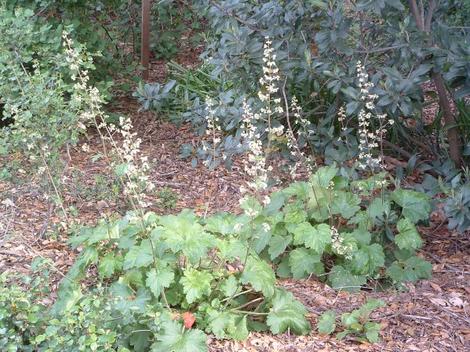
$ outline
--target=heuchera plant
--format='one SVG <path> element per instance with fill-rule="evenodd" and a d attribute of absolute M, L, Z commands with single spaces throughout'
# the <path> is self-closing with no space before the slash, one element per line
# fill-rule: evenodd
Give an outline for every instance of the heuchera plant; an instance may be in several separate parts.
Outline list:
<path fill-rule="evenodd" d="M 297 182 L 265 199 L 266 206 L 253 197 L 246 197 L 241 204 L 242 214 L 221 213 L 207 218 L 200 218 L 187 209 L 178 215 L 158 216 L 149 212 L 142 217 L 131 213 L 121 219 L 107 222 L 103 221 L 95 228 L 86 228 L 70 240 L 73 246 L 82 248 L 80 256 L 61 285 L 55 311 L 61 312 L 74 305 L 83 294 L 79 284 L 90 268 L 97 267 L 100 281 L 109 286 L 109 293 L 119 307 L 125 307 L 146 317 L 158 307 L 158 313 L 153 319 L 162 324 L 161 330 L 136 332 L 143 346 L 164 347 L 170 350 L 183 351 L 194 343 L 204 349 L 204 332 L 212 333 L 218 338 L 246 339 L 250 330 L 268 329 L 275 334 L 288 330 L 301 334 L 307 333 L 311 327 L 305 318 L 306 309 L 288 292 L 276 285 L 276 272 L 280 277 L 291 276 L 298 279 L 315 275 L 326 280 L 335 289 L 358 290 L 372 280 L 382 280 L 398 283 L 429 277 L 432 265 L 414 254 L 423 242 L 415 226 L 417 222 L 427 219 L 430 208 L 426 195 L 403 189 L 388 191 L 384 173 L 365 180 L 353 181 L 338 175 L 338 167 L 322 167 L 305 182 Z M 189 312 L 196 319 L 191 329 L 183 329 L 182 313 Z"/>

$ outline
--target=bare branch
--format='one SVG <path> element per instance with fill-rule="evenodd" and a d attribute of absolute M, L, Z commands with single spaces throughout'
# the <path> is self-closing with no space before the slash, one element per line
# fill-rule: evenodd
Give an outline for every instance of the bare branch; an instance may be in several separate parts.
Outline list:
<path fill-rule="evenodd" d="M 420 14 L 416 0 L 408 0 L 411 11 L 414 18 L 417 26 L 420 30 L 424 31 L 424 26 L 422 18 Z"/>
<path fill-rule="evenodd" d="M 430 32 L 431 29 L 432 19 L 434 12 L 437 6 L 436 1 L 434 0 L 430 0 L 429 3 L 428 10 L 425 19 L 424 25 L 424 29 L 426 32 Z"/>

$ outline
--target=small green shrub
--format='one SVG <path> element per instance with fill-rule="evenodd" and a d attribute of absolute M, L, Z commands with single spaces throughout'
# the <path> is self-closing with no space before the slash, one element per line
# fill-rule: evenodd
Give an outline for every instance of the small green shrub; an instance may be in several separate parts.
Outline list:
<path fill-rule="evenodd" d="M 176 207 L 178 199 L 178 195 L 175 191 L 168 187 L 164 187 L 157 192 L 157 196 L 159 200 L 159 206 L 163 207 L 165 209 L 173 209 Z"/>
<path fill-rule="evenodd" d="M 380 324 L 375 322 L 370 321 L 370 314 L 376 309 L 384 306 L 385 304 L 382 300 L 370 299 L 358 309 L 354 310 L 349 313 L 345 313 L 341 315 L 341 324 L 342 331 L 338 332 L 336 336 L 338 339 L 342 339 L 349 335 L 352 335 L 360 341 L 364 341 L 366 340 L 372 343 L 375 343 L 379 341 Z M 323 313 L 319 319 L 317 327 L 319 332 L 322 334 L 331 334 L 337 329 L 336 318 L 336 311 L 330 310 Z"/>

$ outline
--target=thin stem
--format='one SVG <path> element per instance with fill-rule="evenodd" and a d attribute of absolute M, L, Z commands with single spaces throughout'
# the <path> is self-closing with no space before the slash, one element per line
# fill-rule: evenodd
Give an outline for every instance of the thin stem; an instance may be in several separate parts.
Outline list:
<path fill-rule="evenodd" d="M 221 303 L 222 303 L 228 300 L 241 296 L 241 295 L 249 293 L 253 291 L 253 289 L 247 289 L 249 290 L 242 291 L 222 300 L 221 299 Z"/>
<path fill-rule="evenodd" d="M 59 202 L 59 204 L 64 215 L 65 219 L 67 223 L 69 222 L 66 210 L 65 209 L 61 195 L 58 189 L 52 176 L 48 165 L 44 157 L 42 151 L 40 154 L 43 162 L 49 179 L 53 187 Z"/>
<path fill-rule="evenodd" d="M 270 313 L 255 312 L 249 311 L 235 310 L 231 310 L 234 312 L 248 315 L 257 316 L 266 316 Z"/>
<path fill-rule="evenodd" d="M 241 309 L 251 305 L 252 304 L 257 302 L 264 301 L 265 298 L 263 297 L 259 297 L 257 298 L 252 300 L 244 304 L 230 310 L 234 310 L 239 311 Z"/>

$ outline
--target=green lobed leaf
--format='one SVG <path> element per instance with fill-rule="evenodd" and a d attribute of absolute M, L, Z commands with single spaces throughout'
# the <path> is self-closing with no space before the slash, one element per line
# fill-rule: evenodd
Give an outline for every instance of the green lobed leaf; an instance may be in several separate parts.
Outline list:
<path fill-rule="evenodd" d="M 404 261 L 395 261 L 387 270 L 387 274 L 393 281 L 397 282 L 416 281 L 420 279 L 425 279 L 430 278 L 432 269 L 432 265 L 428 262 L 421 258 L 416 256 L 413 256 Z"/>
<path fill-rule="evenodd" d="M 262 211 L 262 207 L 258 200 L 255 198 L 251 196 L 242 199 L 240 206 L 240 207 L 246 212 L 244 213 L 250 217 L 255 217 L 259 215 Z"/>
<path fill-rule="evenodd" d="M 221 290 L 224 294 L 225 297 L 231 297 L 239 290 L 240 286 L 240 285 L 237 279 L 232 275 L 225 279 L 221 285 Z"/>
<path fill-rule="evenodd" d="M 298 224 L 304 222 L 307 218 L 307 214 L 305 210 L 302 202 L 296 202 L 294 203 L 288 204 L 288 205 L 284 207 L 283 211 L 284 215 L 284 222 L 289 225 L 290 224 Z"/>
<path fill-rule="evenodd" d="M 207 337 L 203 332 L 197 329 L 184 330 L 181 324 L 174 321 L 168 321 L 163 324 L 162 328 L 163 332 L 157 335 L 157 341 L 151 347 L 153 352 L 204 352 L 208 351 L 206 343 Z"/>
<path fill-rule="evenodd" d="M 391 204 L 389 200 L 382 197 L 377 197 L 372 200 L 367 208 L 367 211 L 370 217 L 375 221 L 378 219 L 383 219 L 385 215 L 386 215 L 390 214 L 391 210 Z"/>
<path fill-rule="evenodd" d="M 366 322 L 364 325 L 365 334 L 367 339 L 370 343 L 377 343 L 379 340 L 379 335 L 381 327 L 382 326 L 378 323 L 372 322 Z"/>
<path fill-rule="evenodd" d="M 398 247 L 403 250 L 404 249 L 408 250 L 421 248 L 423 242 L 414 224 L 407 218 L 403 218 L 398 221 L 397 226 L 399 233 L 395 236 L 394 240 Z"/>
<path fill-rule="evenodd" d="M 431 206 L 429 200 L 429 198 L 426 194 L 414 191 L 402 189 L 397 189 L 392 193 L 391 197 L 393 201 L 399 205 L 402 209 L 403 216 L 415 223 L 419 221 L 428 219 L 429 214 L 431 210 Z"/>
<path fill-rule="evenodd" d="M 198 223 L 198 218 L 190 211 L 186 210 L 176 216 L 172 215 L 161 217 L 160 222 L 163 227 L 164 237 L 165 241 L 171 250 L 176 253 L 177 252 L 182 251 L 192 264 L 195 264 L 206 255 L 210 247 L 215 246 L 215 240 L 213 236 L 203 230 L 205 229 Z"/>
<path fill-rule="evenodd" d="M 331 182 L 338 172 L 338 168 L 334 165 L 330 166 L 328 166 L 322 167 L 317 170 L 314 175 L 311 176 L 310 181 L 310 182 L 315 184 L 318 185 L 323 188 L 327 188 L 330 186 L 330 182 Z"/>
<path fill-rule="evenodd" d="M 313 251 L 305 248 L 297 248 L 289 253 L 289 265 L 294 279 L 300 279 L 305 277 L 312 273 L 318 275 L 323 273 L 323 265 L 321 262 L 321 256 L 317 254 Z"/>
<path fill-rule="evenodd" d="M 280 256 L 283 252 L 284 253 L 287 247 L 291 242 L 292 240 L 292 236 L 290 235 L 280 236 L 282 235 L 274 235 L 270 240 L 268 250 L 271 260 L 273 260 Z"/>
<path fill-rule="evenodd" d="M 294 227 L 293 231 L 294 237 L 294 244 L 302 244 L 306 247 L 314 250 L 317 254 L 322 254 L 326 246 L 331 243 L 331 230 L 328 224 L 321 224 L 314 226 L 306 222 L 304 222 Z"/>
<path fill-rule="evenodd" d="M 335 265 L 332 269 L 328 277 L 330 283 L 332 288 L 337 289 L 348 291 L 359 291 L 360 289 L 367 281 L 366 277 L 363 275 L 353 275 L 350 271 L 339 265 Z"/>
<path fill-rule="evenodd" d="M 215 233 L 219 233 L 223 235 L 227 235 L 233 233 L 234 233 L 234 228 L 237 221 L 237 217 L 230 213 L 219 213 L 210 217 L 206 220 L 205 229 L 208 231 Z"/>
<path fill-rule="evenodd" d="M 317 326 L 318 332 L 321 334 L 328 335 L 334 332 L 336 328 L 336 312 L 332 310 L 328 310 L 321 315 L 318 321 Z"/>
<path fill-rule="evenodd" d="M 357 250 L 353 252 L 352 258 L 350 261 L 353 272 L 357 274 L 366 275 L 371 275 L 375 273 L 379 268 L 383 267 L 385 260 L 385 255 L 382 246 L 376 243 L 368 246 L 362 246 Z"/>
<path fill-rule="evenodd" d="M 150 331 L 138 331 L 133 333 L 130 337 L 129 341 L 130 343 L 133 347 L 133 351 L 138 352 L 143 352 L 147 351 L 149 346 L 150 346 L 152 334 Z"/>
<path fill-rule="evenodd" d="M 149 287 L 152 292 L 157 299 L 159 298 L 164 289 L 169 287 L 173 282 L 175 277 L 173 271 L 170 267 L 166 266 L 167 267 L 160 267 L 157 269 L 153 268 L 147 273 L 146 286 Z"/>
<path fill-rule="evenodd" d="M 190 304 L 202 298 L 202 297 L 210 295 L 211 291 L 211 284 L 213 277 L 209 272 L 203 271 L 199 271 L 193 268 L 189 268 L 184 271 L 183 276 L 180 281 L 183 286 L 183 290 L 186 295 L 186 301 Z"/>
<path fill-rule="evenodd" d="M 359 205 L 361 201 L 359 197 L 351 192 L 341 191 L 337 191 L 334 195 L 333 201 L 331 205 L 331 210 L 333 214 L 340 214 L 343 218 L 348 219 L 354 216 L 360 209 Z"/>
<path fill-rule="evenodd" d="M 349 234 L 360 244 L 365 245 L 369 245 L 371 241 L 372 236 L 370 232 L 365 229 L 357 228 L 359 229 L 356 229 L 352 232 Z"/>
<path fill-rule="evenodd" d="M 125 256 L 123 267 L 125 271 L 132 268 L 138 268 L 147 266 L 151 264 L 154 260 L 150 241 L 151 240 L 145 239 L 138 245 L 132 246 Z"/>
<path fill-rule="evenodd" d="M 258 258 L 256 258 L 250 255 L 247 260 L 245 268 L 241 277 L 241 281 L 244 285 L 249 283 L 256 291 L 262 292 L 265 297 L 272 297 L 274 293 L 275 284 L 276 280 L 275 275 L 270 265 L 264 261 Z"/>
<path fill-rule="evenodd" d="M 99 262 L 98 268 L 98 272 L 101 278 L 107 278 L 111 277 L 114 273 L 122 267 L 122 258 L 118 257 L 116 257 L 113 252 L 106 254 Z"/>
<path fill-rule="evenodd" d="M 308 321 L 305 317 L 307 313 L 306 308 L 298 301 L 295 298 L 291 293 L 281 289 L 277 289 L 272 301 L 272 307 L 267 318 L 267 324 L 270 328 L 271 332 L 275 334 L 279 334 L 288 330 L 288 329 L 296 334 L 303 335 L 307 334 L 310 330 L 310 325 Z"/>
<path fill-rule="evenodd" d="M 247 325 L 247 320 L 246 315 L 242 316 L 226 311 L 221 312 L 216 310 L 212 310 L 208 312 L 208 330 L 214 334 L 218 339 L 231 338 L 235 340 L 244 340 L 248 337 L 249 333 Z"/>

